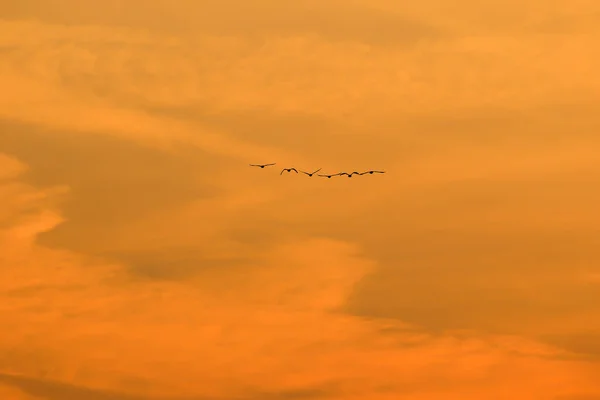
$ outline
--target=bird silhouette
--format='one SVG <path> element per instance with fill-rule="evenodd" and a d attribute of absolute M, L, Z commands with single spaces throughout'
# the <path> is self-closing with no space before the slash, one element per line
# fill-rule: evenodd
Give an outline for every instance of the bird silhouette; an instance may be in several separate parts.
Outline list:
<path fill-rule="evenodd" d="M 360 175 L 360 173 L 356 171 L 351 172 L 353 173 L 342 172 L 338 174 L 341 175 L 346 175 L 350 178 L 353 176 L 351 175 L 357 174 L 355 175 Z"/>
<path fill-rule="evenodd" d="M 263 168 L 267 166 L 271 166 L 277 164 L 275 163 L 271 163 L 269 164 L 250 164 L 250 166 L 258 167 Z"/>
<path fill-rule="evenodd" d="M 282 175 L 284 171 L 290 172 L 293 171 L 297 173 L 299 172 L 294 168 L 284 168 L 280 173 L 280 175 Z"/>
<path fill-rule="evenodd" d="M 319 177 L 321 177 L 332 178 L 330 177 L 341 175 L 338 173 L 336 174 L 318 174 Z"/>
<path fill-rule="evenodd" d="M 385 171 L 378 171 L 372 170 L 370 171 L 366 171 L 359 174 L 359 175 L 363 175 L 369 173 L 367 174 L 380 173 L 385 173 Z"/>
<path fill-rule="evenodd" d="M 309 176 L 310 177 L 314 176 L 313 175 L 321 170 L 321 168 L 318 169 L 313 172 L 306 172 L 301 170 L 300 172 L 305 174 Z"/>

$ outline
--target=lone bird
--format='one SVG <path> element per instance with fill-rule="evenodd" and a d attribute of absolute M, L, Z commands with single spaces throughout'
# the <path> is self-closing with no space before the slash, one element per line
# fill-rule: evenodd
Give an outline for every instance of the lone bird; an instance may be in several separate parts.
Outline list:
<path fill-rule="evenodd" d="M 370 171 L 366 171 L 359 174 L 359 175 L 363 175 L 369 173 L 367 174 L 380 173 L 385 173 L 385 171 L 378 171 L 372 170 Z"/>
<path fill-rule="evenodd" d="M 318 174 L 319 177 L 321 177 L 332 178 L 330 177 L 341 175 L 338 173 L 336 174 Z"/>
<path fill-rule="evenodd" d="M 321 170 L 321 168 L 320 168 L 315 171 L 310 173 L 309 172 L 301 171 L 300 172 L 305 174 L 309 176 L 310 177 L 314 176 L 313 175 Z"/>
<path fill-rule="evenodd" d="M 351 176 L 355 174 L 358 175 L 362 175 L 359 172 L 355 171 L 351 172 L 353 173 L 342 172 L 338 174 L 341 175 L 346 175 L 350 178 L 353 177 Z"/>
<path fill-rule="evenodd" d="M 293 171 L 297 173 L 299 172 L 294 168 L 284 168 L 280 173 L 280 175 L 282 175 L 284 171 L 290 172 Z"/>
<path fill-rule="evenodd" d="M 271 166 L 277 164 L 275 163 L 271 163 L 269 164 L 250 164 L 250 166 L 258 167 L 263 168 L 267 166 Z"/>

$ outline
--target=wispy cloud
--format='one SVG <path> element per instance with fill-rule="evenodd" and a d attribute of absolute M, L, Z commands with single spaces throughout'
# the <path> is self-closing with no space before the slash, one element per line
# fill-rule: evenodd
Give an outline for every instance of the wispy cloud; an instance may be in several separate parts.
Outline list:
<path fill-rule="evenodd" d="M 395 1 L 304 1 L 283 5 L 267 0 L 242 4 L 236 1 L 114 2 L 110 4 L 27 0 L 0 5 L 0 88 L 0 325 L 12 328 L 0 330 L 0 388 L 6 398 L 142 398 L 150 396 L 233 399 L 323 398 L 340 399 L 528 399 L 597 394 L 600 297 L 597 261 L 598 147 L 598 3 L 587 0 L 535 1 L 442 2 L 427 0 L 405 6 Z M 386 175 L 328 179 L 279 174 L 279 168 L 290 167 L 324 171 L 385 169 Z M 276 168 L 261 170 L 247 166 L 256 162 L 277 162 Z"/>
<path fill-rule="evenodd" d="M 255 255 L 254 262 L 242 268 L 206 271 L 198 278 L 179 283 L 128 281 L 123 266 L 39 246 L 34 241 L 36 235 L 61 220 L 47 211 L 53 196 L 30 206 L 37 216 L 38 224 L 18 223 L 5 228 L 2 243 L 2 325 L 14 327 L 1 333 L 4 358 L 0 368 L 8 374 L 19 374 L 126 393 L 241 397 L 250 391 L 282 393 L 336 383 L 331 398 L 358 398 L 367 394 L 383 400 L 403 393 L 414 398 L 439 393 L 460 393 L 468 386 L 474 398 L 514 384 L 523 393 L 567 393 L 575 383 L 594 389 L 595 381 L 585 377 L 586 364 L 547 360 L 560 355 L 560 351 L 540 344 L 497 336 L 477 337 L 450 332 L 439 335 L 421 334 L 417 328 L 390 320 L 370 321 L 338 313 L 355 284 L 375 267 L 373 262 L 358 255 L 355 245 L 328 239 L 313 239 L 285 244 Z M 68 387 L 29 383 L 5 376 L 5 382 L 51 398 Z M 41 190 L 24 186 L 24 193 L 39 194 Z M 523 373 L 528 375 L 528 384 L 522 384 Z M 554 376 L 549 386 L 548 375 Z"/>

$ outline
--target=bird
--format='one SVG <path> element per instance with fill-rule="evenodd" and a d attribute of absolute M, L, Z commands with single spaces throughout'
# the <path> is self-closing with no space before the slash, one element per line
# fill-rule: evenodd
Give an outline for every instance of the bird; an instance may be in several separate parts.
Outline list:
<path fill-rule="evenodd" d="M 363 175 L 369 173 L 367 174 L 380 173 L 385 173 L 385 171 L 380 171 L 370 170 L 372 171 L 367 171 L 360 173 L 359 174 L 359 175 Z"/>
<path fill-rule="evenodd" d="M 338 174 L 341 175 L 346 175 L 350 178 L 353 176 L 351 175 L 357 174 L 355 175 L 360 175 L 360 173 L 356 171 L 351 172 L 353 173 L 342 172 Z"/>
<path fill-rule="evenodd" d="M 320 168 L 315 171 L 310 173 L 308 172 L 306 172 L 301 170 L 300 172 L 305 174 L 309 176 L 310 177 L 312 177 L 315 173 L 320 171 L 322 169 Z"/>
<path fill-rule="evenodd" d="M 317 175 L 321 177 L 332 178 L 330 177 L 341 175 L 338 173 L 336 174 L 319 174 Z"/>
<path fill-rule="evenodd" d="M 294 168 L 284 168 L 280 173 L 280 175 L 282 175 L 284 171 L 290 172 L 293 171 L 297 173 L 299 172 Z"/>
<path fill-rule="evenodd" d="M 250 166 L 258 167 L 263 168 L 267 166 L 271 166 L 277 164 L 275 163 L 271 163 L 269 164 L 250 164 Z"/>

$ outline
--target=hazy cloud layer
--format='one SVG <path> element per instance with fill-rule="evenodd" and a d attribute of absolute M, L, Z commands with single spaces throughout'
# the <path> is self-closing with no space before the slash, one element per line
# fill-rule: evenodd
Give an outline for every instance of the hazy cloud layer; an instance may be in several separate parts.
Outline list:
<path fill-rule="evenodd" d="M 467 387 L 476 397 L 497 390 L 497 385 L 515 385 L 524 393 L 568 393 L 572 384 L 594 388 L 593 369 L 580 362 L 559 360 L 569 353 L 513 337 L 490 336 L 474 337 L 466 333 L 423 334 L 413 327 L 389 320 L 367 321 L 334 312 L 343 304 L 353 285 L 376 265 L 360 256 L 352 245 L 328 239 L 308 239 L 278 246 L 265 253 L 255 253 L 254 263 L 237 269 L 208 271 L 183 283 L 130 281 L 121 266 L 42 247 L 32 242 L 38 232 L 49 229 L 61 219 L 51 209 L 53 188 L 42 190 L 21 184 L 18 196 L 31 199 L 26 205 L 37 218 L 6 228 L 2 236 L 2 283 L 3 325 L 14 327 L 1 333 L 3 372 L 124 393 L 113 398 L 128 398 L 125 394 L 246 398 L 255 393 L 282 393 L 331 386 L 330 398 L 357 398 L 367 395 L 382 399 L 404 394 L 416 399 L 426 395 L 461 393 Z M 17 386 L 34 395 L 54 396 L 61 391 L 75 397 L 76 390 L 6 377 L 3 382 Z M 89 392 L 99 398 L 111 398 L 108 393 Z M 526 386 L 521 385 L 524 372 L 530 377 Z M 557 377 L 549 384 L 548 373 Z"/>
<path fill-rule="evenodd" d="M 600 167 L 598 130 L 600 9 L 596 1 L 485 2 L 427 0 L 404 6 L 392 1 L 299 1 L 287 6 L 272 2 L 199 1 L 85 3 L 29 0 L 0 5 L 0 111 L 0 325 L 12 327 L 0 331 L 0 397 L 20 399 L 142 399 L 363 399 L 592 399 L 599 395 L 600 291 L 598 216 Z M 325 171 L 384 169 L 387 175 L 329 179 L 278 174 L 286 166 Z M 247 168 L 252 162 L 277 162 L 275 169 Z"/>

